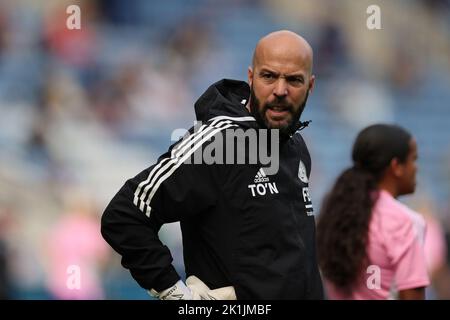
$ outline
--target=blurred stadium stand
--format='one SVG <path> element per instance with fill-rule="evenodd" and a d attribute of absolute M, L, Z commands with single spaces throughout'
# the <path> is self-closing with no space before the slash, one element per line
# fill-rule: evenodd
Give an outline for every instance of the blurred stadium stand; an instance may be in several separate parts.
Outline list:
<path fill-rule="evenodd" d="M 245 79 L 254 46 L 261 36 L 277 29 L 290 29 L 304 35 L 311 43 L 315 51 L 316 88 L 309 100 L 303 119 L 314 121 L 304 132 L 313 159 L 312 192 L 317 214 L 324 195 L 339 172 L 350 164 L 350 149 L 355 135 L 362 127 L 375 122 L 397 122 L 412 131 L 418 141 L 420 169 L 417 194 L 433 202 L 434 214 L 449 232 L 450 219 L 450 0 L 353 1 L 235 0 L 208 1 L 204 0 L 132 1 L 117 0 L 55 1 L 7 0 L 0 3 L 0 240 L 8 247 L 9 267 L 9 297 L 20 299 L 55 299 L 49 288 L 49 256 L 45 238 L 60 219 L 70 213 L 77 195 L 82 193 L 92 212 L 99 218 L 107 203 L 125 180 L 150 165 L 170 144 L 171 132 L 177 128 L 189 128 L 194 122 L 193 102 L 213 82 L 222 78 Z M 147 295 L 121 266 L 117 255 L 110 253 L 107 261 L 92 261 L 101 280 L 105 297 L 109 299 L 148 299 Z M 182 270 L 182 252 L 176 227 L 170 226 L 161 231 L 174 253 L 177 270 Z M 366 9 L 371 3 L 380 5 L 382 12 L 382 30 L 369 31 L 366 27 Z M 66 30 L 66 10 L 71 3 L 81 7 L 82 30 Z"/>

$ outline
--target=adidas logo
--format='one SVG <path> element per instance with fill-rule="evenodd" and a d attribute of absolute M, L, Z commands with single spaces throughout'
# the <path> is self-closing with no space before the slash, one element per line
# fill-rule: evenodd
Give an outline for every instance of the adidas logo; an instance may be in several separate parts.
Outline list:
<path fill-rule="evenodd" d="M 271 182 L 262 168 L 260 168 L 255 176 L 254 180 L 254 184 L 247 185 L 250 190 L 253 197 L 260 196 L 264 196 L 267 194 L 278 194 L 279 192 L 278 190 L 275 182 Z"/>
<path fill-rule="evenodd" d="M 254 182 L 257 183 L 268 182 L 270 181 L 268 177 L 266 175 L 263 169 L 264 168 L 260 168 L 255 177 Z"/>

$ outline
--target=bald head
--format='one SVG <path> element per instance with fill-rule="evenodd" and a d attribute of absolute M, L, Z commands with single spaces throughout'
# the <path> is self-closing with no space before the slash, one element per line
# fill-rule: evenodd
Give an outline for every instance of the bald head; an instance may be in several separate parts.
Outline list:
<path fill-rule="evenodd" d="M 280 31 L 272 32 L 259 40 L 253 54 L 252 65 L 253 69 L 267 62 L 268 61 L 278 63 L 282 63 L 297 64 L 306 69 L 311 76 L 313 63 L 313 50 L 307 41 L 299 35 L 293 32 L 286 30 L 282 30 Z"/>
<path fill-rule="evenodd" d="M 311 47 L 304 38 L 290 31 L 283 30 L 271 33 L 261 39 L 256 46 L 253 57 L 252 66 L 248 68 L 248 79 L 250 87 L 250 97 L 247 108 L 262 127 L 278 129 L 287 136 L 296 130 L 296 125 L 305 107 L 308 96 L 312 91 L 315 83 L 315 77 L 312 73 L 313 57 L 313 52 Z"/>

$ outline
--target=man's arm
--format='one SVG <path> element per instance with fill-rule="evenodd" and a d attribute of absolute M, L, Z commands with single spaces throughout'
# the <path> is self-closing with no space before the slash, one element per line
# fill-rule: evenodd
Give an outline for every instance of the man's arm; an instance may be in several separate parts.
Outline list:
<path fill-rule="evenodd" d="M 162 244 L 158 237 L 158 232 L 163 222 L 158 220 L 155 214 L 149 218 L 133 204 L 134 190 L 135 184 L 133 180 L 129 180 L 125 184 L 110 202 L 103 214 L 101 224 L 101 232 L 104 238 L 111 246 L 116 251 L 122 256 L 122 266 L 130 270 L 131 274 L 141 287 L 149 290 L 153 289 L 161 291 L 175 284 L 180 278 L 172 265 L 172 257 L 168 248 Z"/>
<path fill-rule="evenodd" d="M 108 205 L 103 215 L 101 231 L 104 238 L 122 257 L 122 265 L 130 271 L 133 277 L 143 288 L 160 292 L 172 287 L 180 278 L 172 265 L 172 257 L 167 247 L 162 244 L 158 237 L 158 232 L 162 224 L 188 219 L 200 213 L 211 211 L 217 200 L 218 193 L 217 186 L 217 179 L 213 177 L 211 173 L 213 166 L 208 166 L 204 164 L 188 164 L 184 162 L 195 148 L 198 140 L 203 145 L 207 139 L 194 139 L 197 135 L 193 135 L 190 140 L 177 144 L 161 157 L 155 165 L 145 170 L 132 179 L 128 180 Z"/>
<path fill-rule="evenodd" d="M 425 288 L 423 287 L 419 287 L 421 288 L 415 288 L 404 290 L 399 291 L 399 299 L 402 300 L 424 300 L 425 298 Z"/>

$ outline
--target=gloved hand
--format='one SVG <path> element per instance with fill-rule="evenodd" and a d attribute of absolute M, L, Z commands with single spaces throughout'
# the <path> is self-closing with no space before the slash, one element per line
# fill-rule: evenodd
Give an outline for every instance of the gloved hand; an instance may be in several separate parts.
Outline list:
<path fill-rule="evenodd" d="M 223 287 L 211 290 L 205 283 L 195 276 L 191 276 L 186 279 L 186 284 L 191 291 L 192 291 L 194 300 L 236 300 L 235 290 L 233 286 Z"/>
<path fill-rule="evenodd" d="M 169 288 L 160 292 L 158 292 L 153 289 L 148 291 L 150 295 L 157 298 L 161 300 L 236 300 L 236 297 L 234 289 L 232 286 L 224 287 L 212 290 L 208 287 L 205 283 L 195 276 L 191 276 L 187 278 L 185 285 L 180 279 L 176 284 Z"/>
<path fill-rule="evenodd" d="M 193 294 L 191 290 L 180 280 L 178 280 L 173 286 L 160 292 L 158 292 L 154 289 L 148 290 L 148 293 L 152 296 L 158 299 L 163 300 L 193 300 Z"/>

